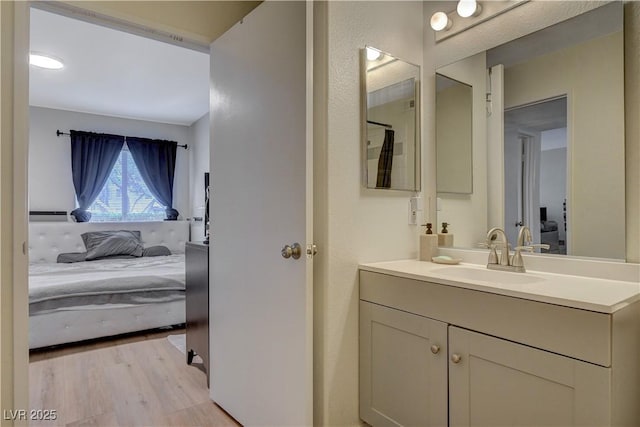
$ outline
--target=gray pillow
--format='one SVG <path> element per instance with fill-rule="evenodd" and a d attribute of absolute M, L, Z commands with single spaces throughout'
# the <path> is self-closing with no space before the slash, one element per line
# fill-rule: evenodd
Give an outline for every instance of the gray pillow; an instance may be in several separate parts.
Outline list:
<path fill-rule="evenodd" d="M 166 256 L 171 255 L 171 251 L 166 246 L 158 245 L 157 246 L 153 246 L 146 248 L 144 248 L 142 257 Z"/>
<path fill-rule="evenodd" d="M 128 255 L 112 255 L 104 257 L 100 257 L 90 260 L 86 260 L 87 252 L 83 252 L 81 253 L 62 253 L 58 255 L 57 259 L 57 263 L 74 263 L 79 262 L 100 260 L 107 259 L 130 259 L 137 258 L 136 256 Z"/>
<path fill-rule="evenodd" d="M 57 263 L 70 263 L 81 262 L 85 261 L 86 257 L 86 252 L 81 252 L 83 253 L 74 252 L 76 253 L 60 253 L 57 258 Z"/>
<path fill-rule="evenodd" d="M 143 247 L 140 236 L 140 231 L 118 230 L 120 231 L 106 231 L 88 232 L 81 235 L 87 250 L 86 259 L 87 261 L 115 255 L 129 255 L 137 257 L 142 256 L 143 251 Z"/>

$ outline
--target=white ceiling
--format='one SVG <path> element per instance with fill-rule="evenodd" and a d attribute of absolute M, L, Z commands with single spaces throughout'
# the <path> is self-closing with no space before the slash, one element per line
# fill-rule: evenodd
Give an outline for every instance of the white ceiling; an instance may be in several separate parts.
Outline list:
<path fill-rule="evenodd" d="M 50 54 L 63 59 L 65 66 L 62 70 L 45 70 L 30 65 L 30 105 L 72 111 L 182 125 L 190 125 L 209 111 L 209 56 L 206 54 L 32 8 L 31 13 L 31 50 Z"/>

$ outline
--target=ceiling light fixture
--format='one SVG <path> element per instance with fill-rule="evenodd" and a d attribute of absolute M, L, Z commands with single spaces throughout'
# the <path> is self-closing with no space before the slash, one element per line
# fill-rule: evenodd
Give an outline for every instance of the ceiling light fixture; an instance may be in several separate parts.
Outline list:
<path fill-rule="evenodd" d="M 64 68 L 64 62 L 59 58 L 57 58 L 51 55 L 38 52 L 30 52 L 30 64 L 40 68 L 56 70 Z"/>
<path fill-rule="evenodd" d="M 457 7 L 457 12 L 460 17 L 465 18 L 479 15 L 482 9 L 480 4 L 475 0 L 459 0 Z"/>
<path fill-rule="evenodd" d="M 367 56 L 367 60 L 370 61 L 375 61 L 380 59 L 382 55 L 383 54 L 379 51 L 368 47 L 366 48 Z"/>
<path fill-rule="evenodd" d="M 430 20 L 430 24 L 431 28 L 435 31 L 440 31 L 447 30 L 452 27 L 452 22 L 449 18 L 447 14 L 443 12 L 437 12 L 432 15 Z"/>

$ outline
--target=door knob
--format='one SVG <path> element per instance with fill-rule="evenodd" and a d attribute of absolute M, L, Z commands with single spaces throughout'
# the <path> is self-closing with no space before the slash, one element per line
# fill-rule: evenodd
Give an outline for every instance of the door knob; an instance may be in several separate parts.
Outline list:
<path fill-rule="evenodd" d="M 462 358 L 459 354 L 454 353 L 451 357 L 451 361 L 455 364 L 457 364 L 461 362 Z"/>
<path fill-rule="evenodd" d="M 299 243 L 294 243 L 291 245 L 286 245 L 282 248 L 281 253 L 282 257 L 286 259 L 292 258 L 295 259 L 299 259 L 301 255 L 301 247 Z"/>
<path fill-rule="evenodd" d="M 430 349 L 433 354 L 435 354 L 439 353 L 440 349 L 440 346 L 434 344 L 434 345 L 431 346 Z"/>

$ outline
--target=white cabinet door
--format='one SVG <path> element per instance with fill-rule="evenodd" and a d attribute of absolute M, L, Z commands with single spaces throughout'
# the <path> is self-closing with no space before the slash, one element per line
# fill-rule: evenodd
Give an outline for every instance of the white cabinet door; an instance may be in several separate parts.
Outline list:
<path fill-rule="evenodd" d="M 447 324 L 423 317 L 360 300 L 360 417 L 372 426 L 443 426 L 447 424 Z"/>
<path fill-rule="evenodd" d="M 454 327 L 449 327 L 449 397 L 451 426 L 563 426 L 610 426 L 610 396 L 611 380 L 610 369 L 485 335 Z"/>

